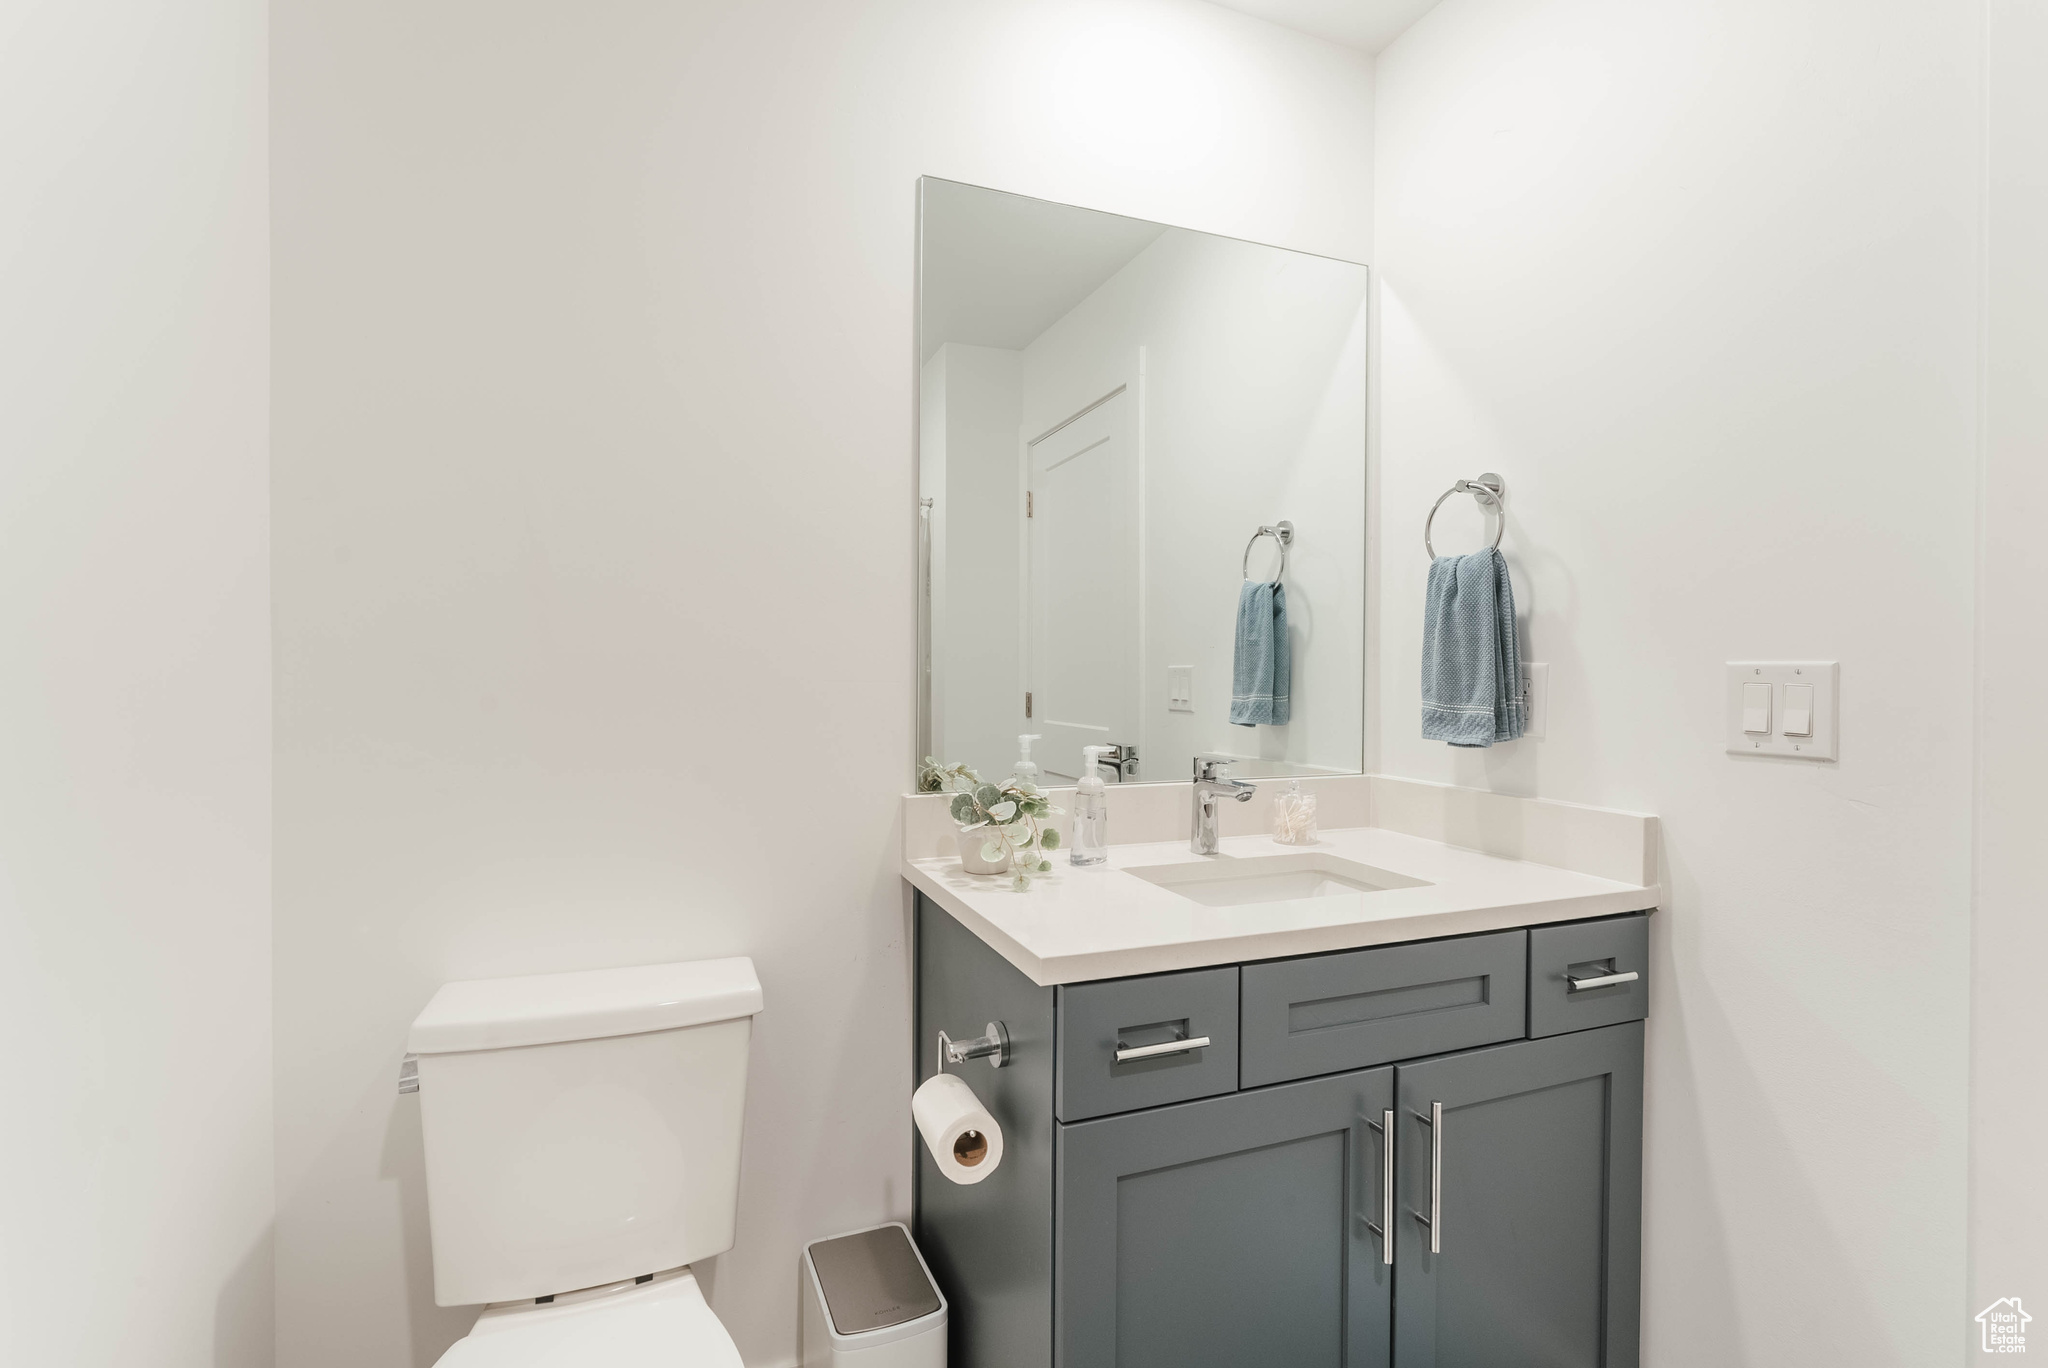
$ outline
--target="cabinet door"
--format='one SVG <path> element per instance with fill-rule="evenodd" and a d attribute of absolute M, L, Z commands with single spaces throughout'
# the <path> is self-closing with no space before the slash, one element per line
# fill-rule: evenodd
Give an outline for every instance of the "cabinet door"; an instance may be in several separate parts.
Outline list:
<path fill-rule="evenodd" d="M 1382 1116 L 1393 1104 L 1393 1069 L 1384 1067 L 1060 1126 L 1056 1146 L 1055 1368 L 1380 1368 L 1389 1362 L 1391 1273 L 1374 1230 L 1385 1202 Z"/>
<path fill-rule="evenodd" d="M 1396 1138 L 1401 1210 L 1396 1219 L 1395 1368 L 1635 1368 L 1639 1361 L 1640 1213 L 1643 1025 L 1638 1022 L 1452 1055 L 1398 1068 Z"/>

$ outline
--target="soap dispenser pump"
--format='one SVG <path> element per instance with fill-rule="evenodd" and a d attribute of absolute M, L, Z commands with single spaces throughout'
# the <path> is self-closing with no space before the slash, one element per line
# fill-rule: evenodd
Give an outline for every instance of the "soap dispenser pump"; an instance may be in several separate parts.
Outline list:
<path fill-rule="evenodd" d="M 1101 757 L 1105 747 L 1089 746 L 1083 748 L 1083 763 L 1075 802 L 1070 861 L 1075 867 L 1105 863 L 1107 859 L 1107 809 L 1106 786 L 1101 777 Z"/>
<path fill-rule="evenodd" d="M 1020 749 L 1020 756 L 1016 763 L 1013 776 L 1016 781 L 1036 787 L 1040 785 L 1041 769 L 1030 757 L 1031 744 L 1040 738 L 1040 734 L 1020 734 L 1018 738 Z"/>

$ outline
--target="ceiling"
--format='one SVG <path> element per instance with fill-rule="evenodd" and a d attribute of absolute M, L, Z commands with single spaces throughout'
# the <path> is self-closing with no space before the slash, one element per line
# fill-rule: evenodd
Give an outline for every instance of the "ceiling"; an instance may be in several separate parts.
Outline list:
<path fill-rule="evenodd" d="M 943 342 L 1021 350 L 1167 231 L 1161 224 L 930 178 L 924 183 L 921 273 L 922 359 L 928 360 Z"/>
<path fill-rule="evenodd" d="M 1214 0 L 1222 6 L 1349 47 L 1377 54 L 1435 5 L 1439 0 Z"/>

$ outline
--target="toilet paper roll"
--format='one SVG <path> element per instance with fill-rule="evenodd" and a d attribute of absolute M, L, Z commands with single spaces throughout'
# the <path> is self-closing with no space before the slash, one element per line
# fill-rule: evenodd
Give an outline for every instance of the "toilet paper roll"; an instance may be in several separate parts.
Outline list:
<path fill-rule="evenodd" d="M 913 1118 L 941 1173 L 954 1183 L 966 1185 L 981 1182 L 1000 1165 L 1003 1154 L 1002 1129 L 964 1081 L 955 1075 L 942 1073 L 930 1078 L 913 1093 Z"/>

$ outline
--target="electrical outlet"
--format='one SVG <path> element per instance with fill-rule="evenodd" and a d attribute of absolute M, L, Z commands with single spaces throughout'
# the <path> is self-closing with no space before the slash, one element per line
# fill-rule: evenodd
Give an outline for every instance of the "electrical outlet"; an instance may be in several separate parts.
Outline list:
<path fill-rule="evenodd" d="M 1192 689 L 1193 666 L 1167 666 L 1169 690 L 1168 706 L 1170 711 L 1193 712 Z"/>
<path fill-rule="evenodd" d="M 1522 666 L 1523 678 L 1523 695 L 1525 702 L 1525 739 L 1544 740 L 1547 729 L 1548 692 L 1548 663 L 1526 663 Z"/>

